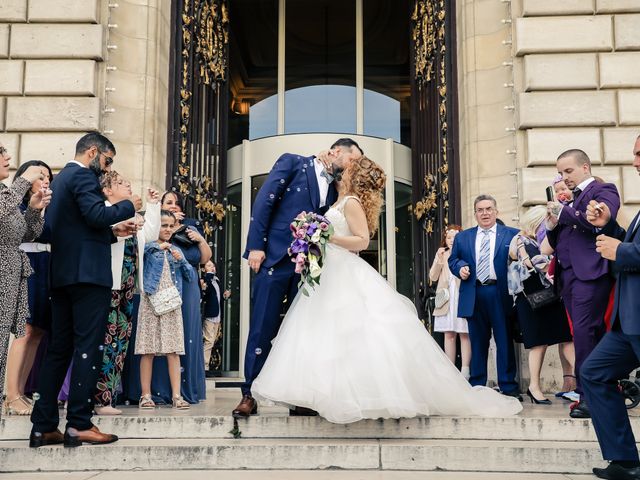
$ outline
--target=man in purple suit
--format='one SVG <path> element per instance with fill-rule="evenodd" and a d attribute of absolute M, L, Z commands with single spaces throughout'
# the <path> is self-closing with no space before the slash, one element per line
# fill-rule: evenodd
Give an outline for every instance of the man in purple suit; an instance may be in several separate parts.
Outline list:
<path fill-rule="evenodd" d="M 547 221 L 548 239 L 556 254 L 561 292 L 566 307 L 573 325 L 575 352 L 575 371 L 577 375 L 577 385 L 576 392 L 581 395 L 580 402 L 572 407 L 570 415 L 574 418 L 590 418 L 589 408 L 584 400 L 580 378 L 580 369 L 584 361 L 602 338 L 605 332 L 604 317 L 612 285 L 608 261 L 596 252 L 596 238 L 600 231 L 586 219 L 586 208 L 592 200 L 606 205 L 614 220 L 620 207 L 620 198 L 615 185 L 596 181 L 592 175 L 590 159 L 583 150 L 573 149 L 562 153 L 557 160 L 557 169 L 569 189 L 573 190 L 574 200 L 571 204 L 565 206 L 556 202 L 549 202 Z"/>

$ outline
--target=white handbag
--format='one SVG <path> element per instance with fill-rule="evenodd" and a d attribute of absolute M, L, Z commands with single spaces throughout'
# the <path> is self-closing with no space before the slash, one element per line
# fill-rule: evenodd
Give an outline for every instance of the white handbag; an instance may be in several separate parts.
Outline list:
<path fill-rule="evenodd" d="M 435 307 L 436 309 L 440 309 L 442 307 L 447 304 L 450 298 L 448 289 L 440 289 L 436 291 L 435 302 Z"/>
<path fill-rule="evenodd" d="M 182 301 L 180 294 L 176 286 L 173 285 L 165 289 L 159 291 L 149 296 L 149 300 L 155 315 L 159 316 L 175 310 L 181 307 Z"/>

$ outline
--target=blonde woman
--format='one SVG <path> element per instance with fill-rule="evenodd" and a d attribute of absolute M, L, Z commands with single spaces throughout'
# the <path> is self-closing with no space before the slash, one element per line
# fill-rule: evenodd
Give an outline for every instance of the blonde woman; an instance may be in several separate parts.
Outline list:
<path fill-rule="evenodd" d="M 419 320 L 412 302 L 395 291 L 383 277 L 355 253 L 367 248 L 372 234 L 377 230 L 386 178 L 381 168 L 368 158 L 363 157 L 347 165 L 338 186 L 338 199 L 325 215 L 336 231 L 327 246 L 320 284 L 310 291 L 310 296 L 298 293 L 284 319 L 265 364 L 252 386 L 252 391 L 256 398 L 312 409 L 333 423 L 349 423 L 364 419 L 413 417 L 417 415 L 469 415 L 502 416 L 518 413 L 522 408 L 518 400 L 484 387 L 472 387 L 450 361 Z"/>
<path fill-rule="evenodd" d="M 510 267 L 509 288 L 514 297 L 518 319 L 525 348 L 529 350 L 529 364 L 530 382 L 527 393 L 532 403 L 548 405 L 552 402 L 544 397 L 540 384 L 540 373 L 548 345 L 571 343 L 572 338 L 564 306 L 560 300 L 546 306 L 534 310 L 527 299 L 527 295 L 549 287 L 544 277 L 550 261 L 550 256 L 540 254 L 541 247 L 536 235 L 547 214 L 546 206 L 536 206 L 529 209 L 520 219 L 521 230 L 513 239 L 510 245 L 510 256 L 512 263 Z"/>
<path fill-rule="evenodd" d="M 436 293 L 436 307 L 434 311 L 434 331 L 444 333 L 444 349 L 451 362 L 455 364 L 457 353 L 457 337 L 460 336 L 461 352 L 461 373 L 468 380 L 470 376 L 471 347 L 467 320 L 457 316 L 460 280 L 451 273 L 448 266 L 448 260 L 455 237 L 462 229 L 459 225 L 450 225 L 443 233 L 441 246 L 436 253 L 429 275 L 432 282 L 437 282 Z"/>

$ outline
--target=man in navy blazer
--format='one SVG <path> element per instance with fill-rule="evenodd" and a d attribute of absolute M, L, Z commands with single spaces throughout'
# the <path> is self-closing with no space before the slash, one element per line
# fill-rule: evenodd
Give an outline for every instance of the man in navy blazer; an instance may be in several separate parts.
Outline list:
<path fill-rule="evenodd" d="M 331 147 L 327 158 L 307 157 L 288 153 L 284 154 L 277 160 L 257 196 L 253 206 L 244 256 L 255 273 L 252 289 L 252 305 L 250 326 L 245 355 L 245 381 L 242 387 L 242 400 L 233 411 L 234 417 L 243 417 L 257 413 L 257 403 L 251 395 L 251 384 L 260 372 L 271 349 L 271 342 L 279 330 L 285 298 L 289 304 L 297 294 L 299 277 L 294 270 L 295 265 L 288 256 L 288 249 L 292 239 L 289 225 L 301 211 L 324 213 L 337 197 L 337 192 L 328 170 L 341 169 L 350 161 L 360 157 L 363 153 L 355 141 L 346 138 L 337 140 Z M 325 163 L 331 164 L 327 170 Z"/>
<path fill-rule="evenodd" d="M 556 202 L 548 202 L 547 235 L 550 245 L 555 249 L 557 265 L 555 277 L 559 279 L 563 301 L 573 324 L 575 355 L 575 369 L 577 380 L 576 393 L 582 394 L 580 367 L 605 333 L 604 318 L 612 286 L 608 262 L 595 251 L 595 242 L 598 232 L 586 218 L 587 205 L 592 200 L 606 204 L 614 220 L 620 206 L 620 198 L 615 185 L 596 181 L 591 172 L 591 163 L 586 153 L 581 150 L 573 149 L 562 153 L 557 159 L 557 168 L 568 188 L 573 189 L 574 201 L 569 205 L 564 206 Z M 580 403 L 574 405 L 570 414 L 573 418 L 589 418 L 588 404 L 581 399 Z"/>
<path fill-rule="evenodd" d="M 614 479 L 640 479 L 640 465 L 636 443 L 629 420 L 623 397 L 618 389 L 618 380 L 627 377 L 629 372 L 640 367 L 640 212 L 636 215 L 626 232 L 613 219 L 607 203 L 592 201 L 587 210 L 587 219 L 596 227 L 604 227 L 596 242 L 597 251 L 605 260 L 614 262 L 613 269 L 616 274 L 615 302 L 612 317 L 612 330 L 607 333 L 585 361 L 580 372 L 584 393 L 590 409 L 593 423 L 604 459 L 611 462 L 606 469 L 594 468 L 593 473 L 600 478 Z M 633 152 L 634 158 L 633 165 L 640 174 L 640 136 L 635 143 Z"/>
<path fill-rule="evenodd" d="M 467 318 L 472 352 L 470 371 L 470 384 L 484 386 L 487 382 L 487 364 L 489 347 L 492 331 L 496 342 L 498 382 L 502 393 L 521 399 L 515 378 L 516 367 L 513 340 L 506 320 L 513 307 L 513 297 L 508 293 L 507 280 L 507 272 L 509 244 L 519 230 L 497 224 L 497 201 L 490 195 L 479 195 L 474 202 L 474 212 L 479 226 L 462 231 L 456 236 L 448 262 L 451 272 L 461 279 L 459 295 L 458 317 Z"/>
<path fill-rule="evenodd" d="M 46 356 L 40 373 L 38 391 L 31 419 L 33 426 L 30 438 L 30 447 L 61 443 L 73 447 L 86 443 L 109 443 L 117 440 L 117 436 L 102 433 L 91 422 L 94 392 L 103 355 L 100 348 L 103 344 L 111 295 L 112 278 L 111 269 L 111 242 L 115 241 L 114 232 L 124 235 L 135 233 L 135 224 L 129 221 L 113 230 L 112 225 L 134 217 L 135 209 L 131 201 L 125 200 L 112 206 L 105 205 L 98 177 L 113 161 L 116 147 L 105 137 L 96 133 L 90 133 L 81 138 L 76 145 L 75 159 L 65 166 L 52 182 L 53 198 L 46 212 L 46 221 L 51 230 L 51 274 L 52 328 Z M 67 412 L 67 424 L 64 435 L 58 429 L 59 420 L 57 398 L 72 358 L 73 364 Z"/>

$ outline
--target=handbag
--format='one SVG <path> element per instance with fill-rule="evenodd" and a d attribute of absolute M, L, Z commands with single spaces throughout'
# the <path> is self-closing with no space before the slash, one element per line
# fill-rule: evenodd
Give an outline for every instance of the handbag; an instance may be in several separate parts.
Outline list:
<path fill-rule="evenodd" d="M 554 286 L 549 286 L 549 287 L 530 293 L 523 291 L 523 293 L 530 306 L 533 310 L 537 310 L 542 308 L 559 302 L 561 298 L 556 292 Z"/>
<path fill-rule="evenodd" d="M 448 302 L 450 298 L 449 291 L 448 289 L 440 289 L 436 291 L 435 300 L 435 309 L 439 309 L 444 306 Z"/>
<path fill-rule="evenodd" d="M 178 244 L 184 246 L 189 246 L 194 245 L 198 242 L 193 241 L 188 237 L 187 232 L 188 227 L 186 225 L 182 225 L 171 235 L 170 241 Z"/>
<path fill-rule="evenodd" d="M 182 304 L 182 299 L 176 285 L 172 285 L 153 294 L 148 297 L 155 315 L 160 316 L 180 308 Z"/>

